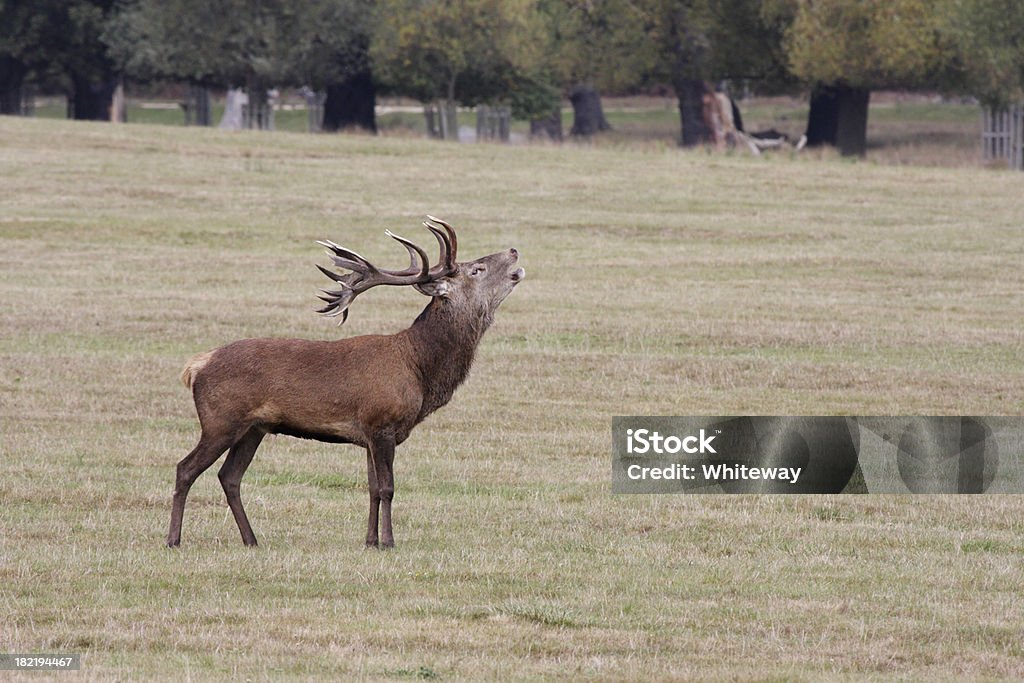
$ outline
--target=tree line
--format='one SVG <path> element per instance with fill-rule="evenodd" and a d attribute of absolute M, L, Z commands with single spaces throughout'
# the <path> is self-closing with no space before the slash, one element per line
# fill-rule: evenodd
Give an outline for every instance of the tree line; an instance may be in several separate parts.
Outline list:
<path fill-rule="evenodd" d="M 669 87 L 678 101 L 681 145 L 704 145 L 711 136 L 701 112 L 710 84 L 730 84 L 761 93 L 808 93 L 807 144 L 834 144 L 845 154 L 863 154 L 870 92 L 882 88 L 934 90 L 975 96 L 994 108 L 1021 98 L 1024 90 L 1024 1 L 1007 0 L 0 0 L 0 113 L 18 113 L 25 83 L 67 92 L 70 116 L 81 119 L 108 118 L 113 88 L 124 77 L 139 83 L 173 81 L 209 88 L 245 87 L 257 105 L 270 87 L 306 86 L 325 92 L 324 130 L 359 127 L 375 131 L 374 106 L 378 94 L 400 95 L 450 106 L 501 105 L 530 120 L 534 131 L 560 138 L 562 98 L 573 103 L 573 135 L 591 135 L 607 127 L 600 104 L 600 94 L 625 94 Z"/>

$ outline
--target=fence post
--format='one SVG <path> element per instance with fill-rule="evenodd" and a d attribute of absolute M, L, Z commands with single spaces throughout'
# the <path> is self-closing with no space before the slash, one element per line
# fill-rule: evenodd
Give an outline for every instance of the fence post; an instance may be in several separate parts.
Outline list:
<path fill-rule="evenodd" d="M 1018 104 L 1013 106 L 1012 111 L 1013 141 L 1013 157 L 1010 165 L 1018 170 L 1024 170 L 1024 105 Z"/>
<path fill-rule="evenodd" d="M 1009 144 L 1008 135 L 1008 110 L 1002 110 L 997 113 L 996 118 L 997 148 L 997 152 L 998 158 L 1008 159 Z"/>

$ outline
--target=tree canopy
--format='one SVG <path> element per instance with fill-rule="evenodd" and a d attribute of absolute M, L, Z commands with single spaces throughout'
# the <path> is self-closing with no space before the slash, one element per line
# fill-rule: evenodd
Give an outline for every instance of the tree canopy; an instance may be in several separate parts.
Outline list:
<path fill-rule="evenodd" d="M 1008 103 L 1024 99 L 1024 4 L 1018 0 L 946 0 L 943 13 L 946 18 L 942 31 L 947 42 L 955 46 L 952 70 L 957 89 L 977 96 L 991 106 L 1001 107 Z"/>
<path fill-rule="evenodd" d="M 545 82 L 541 33 L 543 28 L 533 0 L 380 0 L 377 4 L 377 20 L 370 51 L 377 74 L 388 88 L 425 102 L 439 100 L 466 105 L 514 99 L 516 91 L 539 86 Z"/>
<path fill-rule="evenodd" d="M 256 82 L 265 84 L 291 82 L 299 68 L 299 58 L 306 44 L 306 26 L 313 22 L 320 3 L 309 1 L 265 0 L 256 4 L 245 0 L 224 0 L 214 3 L 191 0 L 135 0 L 123 7 L 108 25 L 103 35 L 112 55 L 126 72 L 139 79 L 174 79 L 209 85 L 235 86 Z"/>
<path fill-rule="evenodd" d="M 794 2 L 792 9 L 792 20 L 784 36 L 785 52 L 793 75 L 806 82 L 844 83 L 852 87 L 872 89 L 887 87 L 923 87 L 939 85 L 936 78 L 950 55 L 940 30 L 946 20 L 935 11 L 935 3 L 928 0 L 834 0 L 830 2 Z"/>

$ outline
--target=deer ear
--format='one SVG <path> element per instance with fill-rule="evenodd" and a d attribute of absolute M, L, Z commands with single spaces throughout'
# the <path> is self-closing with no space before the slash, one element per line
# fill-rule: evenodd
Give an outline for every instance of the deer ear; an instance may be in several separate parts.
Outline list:
<path fill-rule="evenodd" d="M 437 280 L 413 285 L 415 289 L 425 295 L 432 297 L 445 297 L 449 291 L 449 284 L 447 280 Z"/>

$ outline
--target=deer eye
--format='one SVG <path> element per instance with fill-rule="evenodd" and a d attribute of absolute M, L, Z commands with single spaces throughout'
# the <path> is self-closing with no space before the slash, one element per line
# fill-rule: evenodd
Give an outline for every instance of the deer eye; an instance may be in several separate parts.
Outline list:
<path fill-rule="evenodd" d="M 476 265 L 471 269 L 470 274 L 471 276 L 475 276 L 485 271 L 485 267 L 480 265 Z"/>

